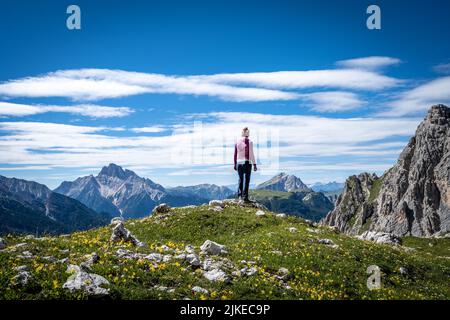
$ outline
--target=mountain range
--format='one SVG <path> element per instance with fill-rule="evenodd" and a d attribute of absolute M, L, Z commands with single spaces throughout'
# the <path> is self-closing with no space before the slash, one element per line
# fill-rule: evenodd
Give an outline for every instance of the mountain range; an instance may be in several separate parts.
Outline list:
<path fill-rule="evenodd" d="M 269 190 L 286 192 L 297 191 L 303 191 L 310 192 L 312 191 L 307 185 L 303 183 L 301 179 L 293 175 L 289 175 L 283 172 L 278 174 L 272 178 L 267 181 L 256 186 L 256 190 Z"/>
<path fill-rule="evenodd" d="M 401 236 L 409 235 L 421 237 L 447 235 L 450 231 L 450 108 L 443 105 L 436 105 L 431 107 L 427 115 L 418 127 L 415 134 L 410 140 L 400 155 L 397 163 L 380 177 L 374 174 L 364 173 L 349 177 L 345 184 L 344 190 L 337 200 L 335 209 L 328 214 L 321 223 L 336 227 L 343 232 L 350 234 L 359 234 L 365 231 L 386 232 Z"/>
<path fill-rule="evenodd" d="M 110 218 L 108 214 L 100 214 L 89 208 L 78 201 L 71 198 L 52 191 L 44 185 L 35 182 L 0 176 L 0 233 L 30 233 L 34 234 L 59 233 L 67 233 L 79 230 L 83 230 L 103 225 L 109 222 Z"/>
<path fill-rule="evenodd" d="M 65 181 L 54 191 L 80 201 L 97 212 L 105 212 L 113 216 L 121 216 L 124 218 L 137 218 L 149 215 L 155 206 L 161 203 L 167 203 L 173 206 L 193 205 L 205 203 L 209 201 L 208 197 L 203 193 L 190 192 L 188 188 L 179 193 L 176 188 L 171 190 L 165 188 L 149 179 L 140 177 L 134 172 L 123 168 L 112 163 L 107 166 L 103 167 L 97 176 L 92 175 L 79 178 L 71 182 Z"/>

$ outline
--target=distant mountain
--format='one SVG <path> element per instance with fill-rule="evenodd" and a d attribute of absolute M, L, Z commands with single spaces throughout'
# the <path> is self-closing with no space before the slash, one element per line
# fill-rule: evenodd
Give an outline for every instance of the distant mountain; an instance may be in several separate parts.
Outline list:
<path fill-rule="evenodd" d="M 161 203 L 167 203 L 173 206 L 180 206 L 190 204 L 200 204 L 206 202 L 206 199 L 193 195 L 176 194 L 167 190 L 162 186 L 149 179 L 140 177 L 131 170 L 125 170 L 121 167 L 115 164 L 110 164 L 107 166 L 103 167 L 97 176 L 88 176 L 79 178 L 72 182 L 64 182 L 54 191 L 78 200 L 94 210 L 98 212 L 106 212 L 114 216 L 122 215 L 125 218 L 136 218 L 145 216 L 151 213 L 152 209 L 157 205 Z"/>
<path fill-rule="evenodd" d="M 345 185 L 345 183 L 341 183 L 334 181 L 333 182 L 323 183 L 318 182 L 310 185 L 309 186 L 313 191 L 320 192 L 340 191 L 342 191 Z"/>
<path fill-rule="evenodd" d="M 301 217 L 306 219 L 310 219 L 314 221 L 318 221 L 324 217 L 325 217 L 328 212 L 333 209 L 333 204 L 328 197 L 323 194 L 324 193 L 309 191 L 300 191 L 290 192 L 267 190 L 263 190 L 250 190 L 250 198 L 262 204 L 272 211 L 279 212 Z"/>
<path fill-rule="evenodd" d="M 53 192 L 44 185 L 35 182 L 13 178 L 7 178 L 0 175 L 0 233 L 27 233 L 50 234 L 67 233 L 79 230 L 84 230 L 103 225 L 109 222 L 110 216 L 103 214 L 99 214 L 78 201 L 63 195 Z"/>
<path fill-rule="evenodd" d="M 234 194 L 235 192 L 228 188 L 224 186 L 219 186 L 212 184 L 198 184 L 200 185 L 188 186 L 180 186 L 172 188 L 167 188 L 166 190 L 173 195 L 181 195 L 189 197 L 190 196 L 194 196 L 205 199 L 209 200 L 218 199 L 225 199 Z"/>
<path fill-rule="evenodd" d="M 280 173 L 269 180 L 256 186 L 256 189 L 263 190 L 269 190 L 289 192 L 294 191 L 303 191 L 310 192 L 312 191 L 308 186 L 303 183 L 301 179 L 293 175 L 289 175 L 285 173 Z"/>

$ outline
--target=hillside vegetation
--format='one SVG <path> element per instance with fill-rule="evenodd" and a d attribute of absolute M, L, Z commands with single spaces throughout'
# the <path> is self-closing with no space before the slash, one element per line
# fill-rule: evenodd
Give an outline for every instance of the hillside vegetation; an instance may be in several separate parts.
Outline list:
<path fill-rule="evenodd" d="M 426 239 L 408 238 L 404 240 L 406 246 L 392 246 L 363 241 L 335 232 L 332 228 L 322 227 L 297 217 L 276 215 L 267 211 L 263 215 L 259 209 L 235 204 L 229 204 L 222 208 L 205 205 L 197 207 L 176 208 L 138 220 L 127 220 L 124 226 L 145 244 L 142 248 L 125 241 L 111 242 L 111 226 L 55 237 L 34 238 L 10 235 L 4 238 L 7 245 L 0 253 L 0 299 L 84 299 L 91 297 L 84 291 L 70 291 L 62 286 L 70 276 L 66 271 L 69 265 L 83 265 L 91 256 L 85 256 L 95 252 L 99 255 L 86 269 L 105 278 L 110 283 L 103 286 L 109 291 L 103 298 L 112 299 L 356 299 L 450 299 L 448 280 L 450 275 L 450 239 Z M 181 257 L 185 252 L 194 252 L 202 263 L 219 265 L 225 276 L 219 281 L 208 280 L 205 276 L 205 267 Z M 381 289 L 369 291 L 366 285 L 367 277 L 366 270 L 371 264 L 381 267 Z M 226 246 L 218 255 L 202 253 L 199 247 L 208 239 Z M 26 282 L 18 276 L 21 271 L 27 270 L 29 277 Z M 160 261 L 148 258 L 158 253 L 165 257 Z"/>

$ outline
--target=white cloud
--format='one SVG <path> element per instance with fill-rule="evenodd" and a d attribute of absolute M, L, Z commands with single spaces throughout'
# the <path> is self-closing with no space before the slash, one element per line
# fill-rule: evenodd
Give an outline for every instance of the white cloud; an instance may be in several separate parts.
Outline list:
<path fill-rule="evenodd" d="M 358 108 L 366 104 L 364 101 L 360 100 L 357 94 L 349 92 L 335 91 L 328 91 L 326 92 L 318 92 L 306 94 L 302 94 L 301 97 L 303 99 L 312 102 L 312 108 L 317 111 L 322 112 L 335 112 L 346 111 Z"/>
<path fill-rule="evenodd" d="M 442 63 L 444 64 L 440 64 L 433 67 L 433 70 L 439 73 L 446 74 L 450 74 L 450 63 Z"/>
<path fill-rule="evenodd" d="M 33 115 L 51 112 L 66 113 L 85 116 L 93 118 L 100 118 L 123 117 L 130 114 L 134 111 L 127 107 L 113 107 L 85 104 L 66 106 L 44 105 L 33 105 L 4 102 L 0 102 L 0 117 L 17 117 Z"/>
<path fill-rule="evenodd" d="M 375 72 L 364 70 L 342 69 L 332 69 L 328 70 L 290 71 L 267 72 L 247 73 L 239 73 L 221 74 L 206 76 L 196 76 L 192 78 L 219 83 L 224 83 L 238 85 L 251 85 L 261 87 L 283 89 L 301 89 L 318 87 L 325 88 L 334 88 L 364 90 L 378 90 L 399 85 L 403 82 L 398 79 L 379 74 Z"/>
<path fill-rule="evenodd" d="M 441 77 L 418 86 L 399 95 L 399 98 L 387 104 L 389 109 L 378 114 L 381 116 L 401 116 L 411 114 L 421 114 L 430 108 L 430 106 L 437 104 L 450 104 L 450 76 L 446 77 Z"/>
<path fill-rule="evenodd" d="M 335 69 L 327 70 L 289 71 L 244 73 L 237 73 L 205 75 L 179 76 L 105 69 L 77 69 L 75 70 L 63 70 L 49 73 L 39 76 L 12 80 L 0 83 L 0 95 L 11 97 L 63 97 L 75 100 L 98 100 L 108 98 L 116 98 L 140 94 L 157 94 L 204 95 L 214 97 L 228 101 L 272 101 L 293 100 L 298 98 L 298 93 L 286 90 L 312 88 L 316 87 L 325 88 L 337 88 L 361 90 L 378 90 L 399 85 L 403 81 L 367 70 Z"/>
<path fill-rule="evenodd" d="M 233 145 L 243 126 L 250 126 L 253 139 L 258 146 L 257 156 L 262 163 L 270 163 L 279 152 L 281 159 L 301 157 L 325 159 L 331 157 L 336 164 L 353 162 L 363 158 L 367 160 L 396 159 L 406 139 L 413 134 L 420 119 L 382 118 L 358 118 L 340 119 L 320 117 L 291 115 L 277 115 L 250 113 L 214 113 L 197 116 L 197 120 L 206 119 L 202 126 L 193 127 L 192 122 L 178 124 L 171 128 L 170 133 L 156 136 L 140 135 L 120 136 L 114 133 L 122 128 L 95 127 L 35 122 L 0 122 L 0 164 L 7 165 L 33 166 L 37 165 L 67 167 L 100 167 L 110 162 L 114 162 L 129 166 L 155 168 L 182 168 L 187 169 L 204 164 L 219 166 L 232 164 Z M 277 143 L 279 147 L 275 153 L 272 147 L 276 147 Z M 385 138 L 393 141 L 383 142 Z"/>
<path fill-rule="evenodd" d="M 130 130 L 137 133 L 158 133 L 163 132 L 167 130 L 167 128 L 163 126 L 149 126 L 145 127 L 141 127 L 131 128 Z"/>
<path fill-rule="evenodd" d="M 59 71 L 36 77 L 31 77 L 8 81 L 0 84 L 0 95 L 15 97 L 65 97 L 75 100 L 97 100 L 107 98 L 115 98 L 145 93 L 205 95 L 231 101 L 258 101 L 291 100 L 297 98 L 295 93 L 269 89 L 257 88 L 234 87 L 226 85 L 218 84 L 189 77 L 169 76 L 158 74 L 131 72 L 119 70 L 99 69 L 80 69 Z"/>
<path fill-rule="evenodd" d="M 394 65 L 401 63 L 400 59 L 390 57 L 382 56 L 370 56 L 372 57 L 367 57 L 351 59 L 338 61 L 337 65 L 341 67 L 354 69 L 373 70 L 379 69 L 387 66 Z"/>

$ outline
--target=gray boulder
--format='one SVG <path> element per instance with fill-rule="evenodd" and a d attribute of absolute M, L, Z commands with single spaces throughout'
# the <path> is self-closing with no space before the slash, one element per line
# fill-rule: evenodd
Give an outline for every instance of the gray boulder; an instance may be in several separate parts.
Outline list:
<path fill-rule="evenodd" d="M 218 255 L 223 253 L 227 253 L 226 248 L 224 245 L 222 245 L 210 240 L 206 240 L 202 245 L 200 248 L 200 250 L 204 253 L 214 255 Z"/>
<path fill-rule="evenodd" d="M 401 238 L 391 233 L 387 233 L 371 231 L 367 231 L 357 237 L 358 239 L 363 240 L 372 241 L 377 243 L 384 244 L 401 245 L 402 241 Z"/>

